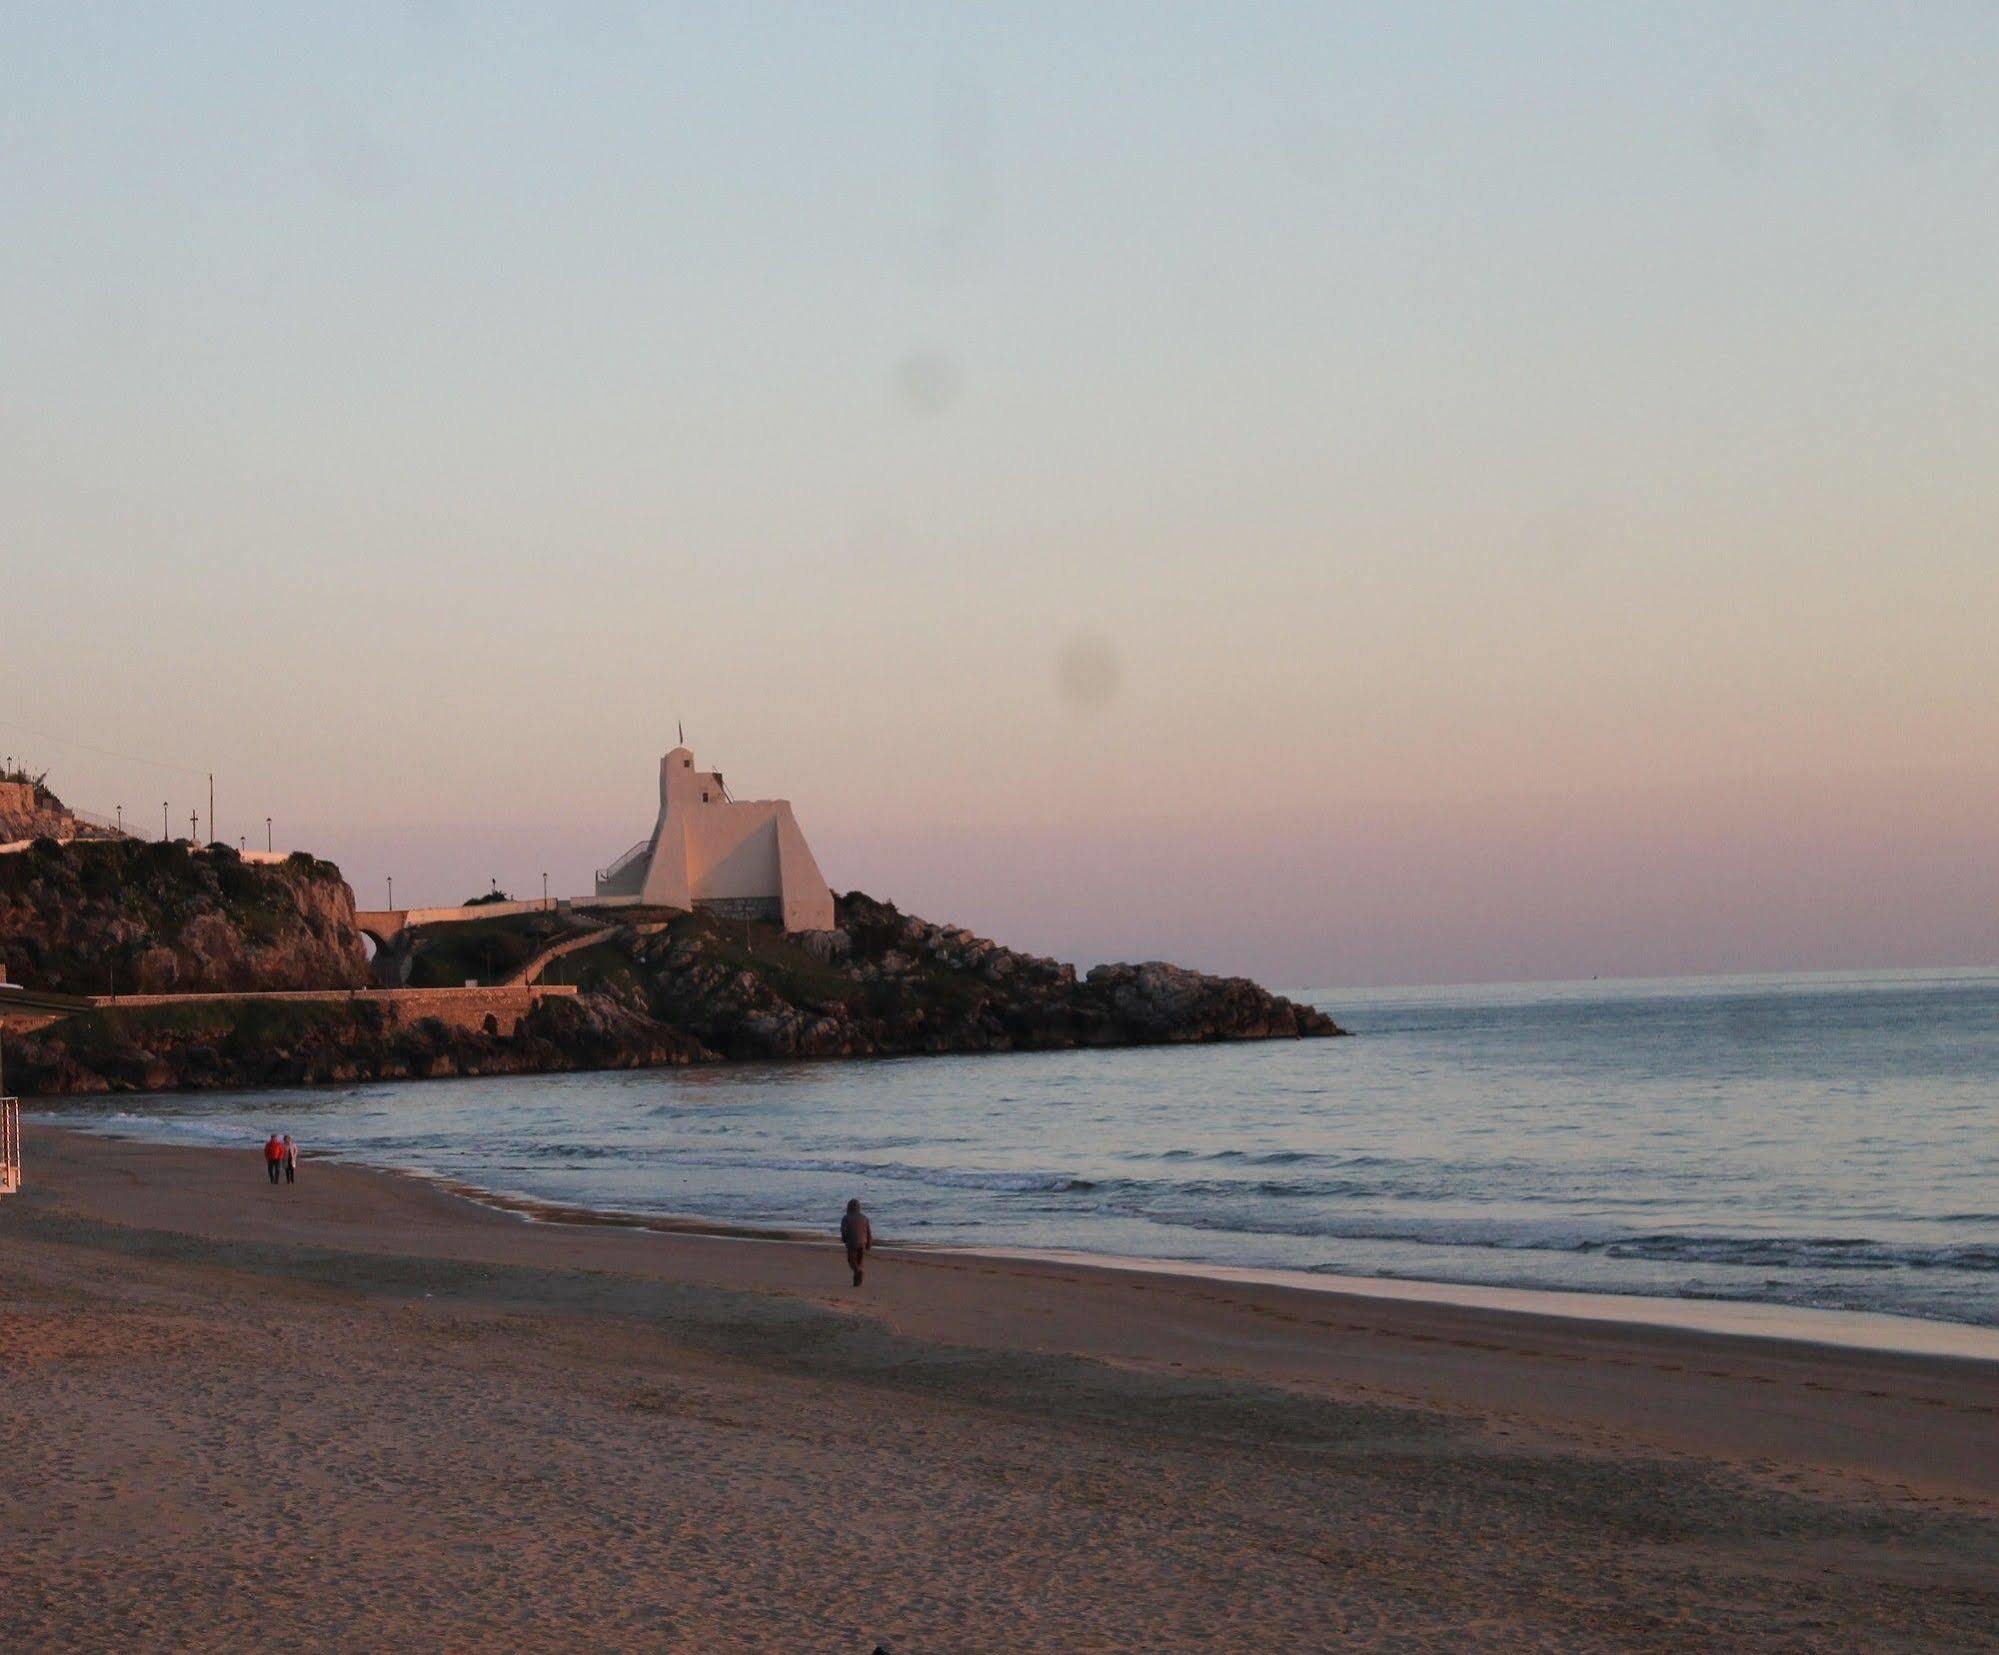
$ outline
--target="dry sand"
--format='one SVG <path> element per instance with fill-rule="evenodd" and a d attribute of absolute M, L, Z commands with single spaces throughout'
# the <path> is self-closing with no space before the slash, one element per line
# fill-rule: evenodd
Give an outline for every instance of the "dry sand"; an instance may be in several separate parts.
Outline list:
<path fill-rule="evenodd" d="M 254 1154 L 153 1147 L 31 1128 L 28 1190 L 0 1205 L 0 1648 L 674 1648 L 823 1651 L 1384 1648 L 1999 1648 L 1999 1364 L 1879 1354 L 1051 1264 L 884 1250 L 859 1293 L 847 1288 L 837 1247 L 528 1222 L 412 1180 L 308 1161 L 295 1188 L 269 1187 Z"/>

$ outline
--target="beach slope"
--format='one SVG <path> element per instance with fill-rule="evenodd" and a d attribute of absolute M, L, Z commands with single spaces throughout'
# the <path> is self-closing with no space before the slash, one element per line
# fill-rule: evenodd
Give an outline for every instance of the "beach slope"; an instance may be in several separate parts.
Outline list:
<path fill-rule="evenodd" d="M 270 1187 L 251 1154 L 138 1145 L 38 1127 L 29 1133 L 30 1187 L 0 1206 L 0 1538 L 0 1648 L 299 1647 L 934 1649 L 1988 1647 L 1999 1618 L 1999 1366 L 1050 1264 L 884 1249 L 856 1294 L 833 1246 L 529 1222 L 413 1180 L 308 1161 L 295 1188 Z"/>

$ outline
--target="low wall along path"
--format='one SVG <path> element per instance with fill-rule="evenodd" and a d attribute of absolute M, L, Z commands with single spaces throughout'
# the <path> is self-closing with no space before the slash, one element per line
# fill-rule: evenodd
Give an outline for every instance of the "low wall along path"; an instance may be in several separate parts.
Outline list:
<path fill-rule="evenodd" d="M 170 993 L 88 997 L 91 1009 L 129 1009 L 173 1005 L 196 1005 L 248 1001 L 318 1003 L 371 1002 L 385 1006 L 397 1023 L 408 1024 L 432 1018 L 446 1025 L 472 1031 L 482 1030 L 490 1016 L 504 1035 L 539 1002 L 550 997 L 573 997 L 580 991 L 573 985 L 523 983 L 459 988 L 377 988 L 235 992 L 231 993 Z"/>

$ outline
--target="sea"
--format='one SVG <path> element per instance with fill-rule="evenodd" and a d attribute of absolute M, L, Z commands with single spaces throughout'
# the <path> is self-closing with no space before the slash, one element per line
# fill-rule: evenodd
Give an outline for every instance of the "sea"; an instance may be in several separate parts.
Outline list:
<path fill-rule="evenodd" d="M 744 1225 L 831 1229 L 848 1197 L 860 1197 L 884 1239 L 927 1244 L 1060 1251 L 1216 1267 L 1839 1309 L 1999 1327 L 1999 970 L 1943 970 L 1294 993 L 1334 1015 L 1354 1038 L 1046 1053 L 805 1062 L 122 1098 L 68 1105 L 48 1119 L 154 1140 L 241 1146 L 247 1159 L 270 1130 L 289 1130 L 311 1151 L 568 1206 Z"/>

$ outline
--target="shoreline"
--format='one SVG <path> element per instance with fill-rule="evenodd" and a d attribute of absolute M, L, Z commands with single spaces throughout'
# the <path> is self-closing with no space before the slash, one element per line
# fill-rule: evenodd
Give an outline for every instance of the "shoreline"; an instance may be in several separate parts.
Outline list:
<path fill-rule="evenodd" d="M 455 1082 L 775 1065 L 868 1064 L 916 1060 L 1169 1050 L 1193 1052 L 1248 1045 L 1355 1038 L 1356 1031 L 1338 1027 L 1294 1033 L 1227 1034 L 1209 1037 L 1137 1036 L 1089 1042 L 1058 1039 L 1005 1045 L 775 1053 L 720 1051 L 682 1052 L 636 1060 L 621 1052 L 617 1058 L 518 1064 L 503 1061 L 491 1067 L 332 1075 L 291 1078 L 271 1076 L 131 1084 L 26 1093 L 21 1100 L 41 1105 L 182 1096 L 202 1097 L 246 1092 L 303 1093 L 343 1091 L 358 1085 L 439 1085 Z M 353 1006 L 400 994 L 419 999 L 456 995 L 489 997 L 518 991 L 565 1001 L 579 997 L 573 985 L 469 985 L 455 989 L 364 987 L 334 990 L 216 992 L 211 994 L 105 997 L 81 1010 L 21 1023 L 10 1030 L 0 1018 L 0 1034 L 17 1043 L 61 1035 L 66 1022 L 78 1017 L 162 1009 L 198 1012 L 247 1004 Z M 14 1010 L 38 1011 L 39 1005 L 24 1002 Z"/>
<path fill-rule="evenodd" d="M 29 1123 L 29 1185 L 0 1204 L 0 1381 L 35 1404 L 0 1414 L 0 1529 L 10 1536 L 0 1644 L 257 1647 L 278 1615 L 296 1646 L 855 1648 L 1212 1648 L 1220 1628 L 1247 1647 L 1970 1646 L 1999 1610 L 1999 1368 L 1985 1362 L 1119 1269 L 1089 1262 L 884 1247 L 854 1291 L 835 1243 L 532 1221 L 423 1179 L 316 1157 L 293 1186 L 269 1186 L 252 1151 L 152 1144 Z"/>
<path fill-rule="evenodd" d="M 1342 1297 L 1398 1301 L 1586 1322 L 1764 1339 L 1834 1350 L 1869 1351 L 1999 1364 L 1999 1326 L 1882 1312 L 1708 1296 L 1622 1293 L 1593 1289 L 1496 1285 L 1427 1277 L 1365 1275 L 1055 1248 L 1007 1248 L 984 1243 L 910 1242 L 887 1237 L 881 1245 L 900 1253 L 1031 1261 L 1208 1282 L 1270 1286 Z M 535 1223 L 788 1243 L 819 1243 L 823 1238 L 815 1231 L 775 1224 L 745 1224 L 690 1215 L 589 1206 L 487 1187 L 422 1169 L 375 1163 L 328 1150 L 311 1159 L 424 1183 L 476 1204 Z M 47 1112 L 36 1112 L 32 1123 L 65 1132 L 161 1147 L 211 1148 L 220 1146 L 170 1144 L 117 1130 L 71 1126 Z"/>
<path fill-rule="evenodd" d="M 985 1243 L 909 1242 L 888 1235 L 878 1245 L 895 1255 L 1020 1261 L 1161 1276 L 1180 1281 L 1272 1286 L 1347 1298 L 1376 1299 L 1587 1322 L 1773 1340 L 1831 1350 L 1869 1351 L 1999 1364 L 1999 1327 L 1877 1312 L 1717 1298 L 1609 1293 L 1596 1290 L 1500 1286 L 1417 1277 L 1376 1277 L 1069 1249 L 996 1247 Z M 478 1205 L 513 1214 L 529 1222 L 824 1246 L 824 1234 L 800 1228 L 736 1224 L 693 1216 L 590 1207 L 497 1190 L 413 1169 L 347 1159 L 335 1152 L 320 1158 L 388 1176 L 418 1179 Z"/>
<path fill-rule="evenodd" d="M 1999 1327 L 1874 1312 L 1689 1296 L 1621 1294 L 1582 1289 L 1524 1288 L 1409 1277 L 1371 1277 L 1278 1268 L 1245 1267 L 1060 1250 L 980 1248 L 982 1256 L 1066 1263 L 1219 1282 L 1277 1286 L 1350 1298 L 1378 1299 L 1626 1327 L 1644 1327 L 1801 1345 L 1827 1351 L 1867 1351 L 1999 1363 Z"/>
<path fill-rule="evenodd" d="M 900 1242 L 891 1237 L 876 1246 L 877 1256 L 888 1263 L 947 1274 L 1024 1275 L 1120 1295 L 1128 1288 L 1264 1313 L 1267 1303 L 1296 1307 L 1317 1326 L 1354 1328 L 1367 1316 L 1443 1329 L 1450 1335 L 1496 1330 L 1576 1341 L 1579 1348 L 1599 1349 L 1618 1344 L 1729 1352 L 1797 1365 L 1876 1362 L 1905 1371 L 1953 1375 L 1994 1391 L 1992 1415 L 1999 1430 L 1999 1362 L 1985 1336 L 1999 1344 L 1999 1330 L 1860 1312 L 1537 1289 L 1497 1288 L 1396 1278 L 1346 1277 L 1065 1251 Z M 403 1189 L 443 1206 L 442 1229 L 455 1230 L 454 1217 L 498 1222 L 514 1235 L 574 1238 L 580 1247 L 643 1240 L 650 1251 L 619 1262 L 683 1272 L 691 1262 L 685 1249 L 715 1250 L 732 1262 L 781 1254 L 787 1280 L 804 1260 L 809 1273 L 838 1250 L 829 1231 L 739 1225 L 667 1215 L 617 1213 L 498 1192 L 423 1170 L 380 1166 L 325 1152 L 301 1161 L 301 1173 Z M 145 1161 L 186 1157 L 234 1183 L 250 1151 L 222 1146 L 180 1145 L 56 1126 L 62 1137 L 121 1146 Z M 1815 1338 L 1762 1328 L 1702 1323 L 1707 1312 L 1770 1312 L 1770 1319 L 1889 1324 L 1912 1341 Z M 1999 1458 L 1989 1469 L 1999 1510 Z M 1973 1335 L 1977 1349 L 1954 1348 L 1959 1334 Z M 370 1238 L 378 1246 L 408 1237 Z M 1942 1349 L 1923 1337 L 1941 1333 Z"/>

